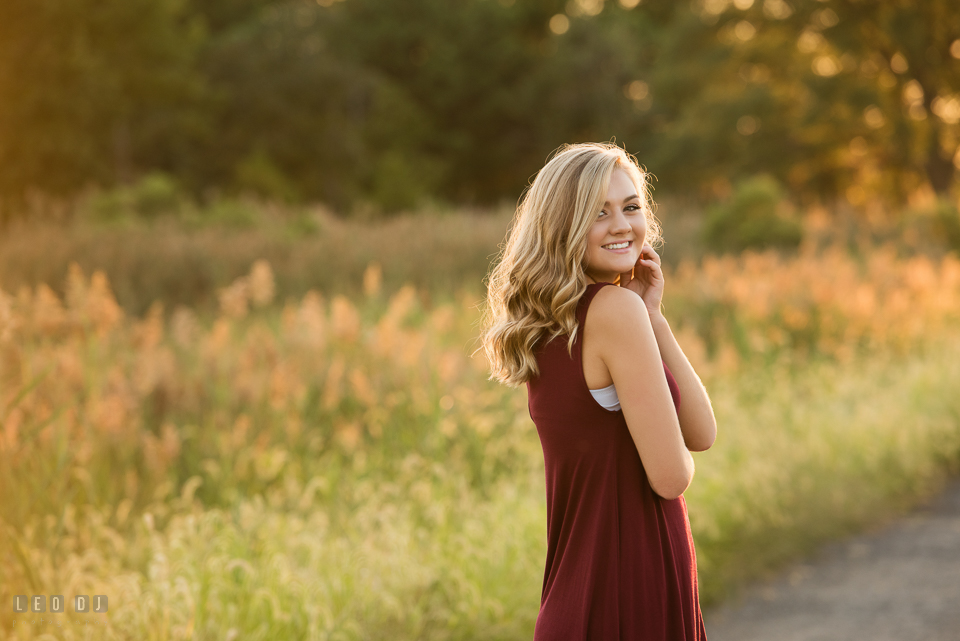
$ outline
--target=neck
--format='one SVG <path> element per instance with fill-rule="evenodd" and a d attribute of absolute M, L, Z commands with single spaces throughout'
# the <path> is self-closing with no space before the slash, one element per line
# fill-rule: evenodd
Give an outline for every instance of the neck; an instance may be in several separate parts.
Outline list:
<path fill-rule="evenodd" d="M 616 278 L 612 280 L 608 281 L 601 281 L 592 276 L 588 275 L 585 274 L 585 279 L 586 277 L 587 284 L 596 284 L 600 282 L 610 282 L 616 284 Z"/>

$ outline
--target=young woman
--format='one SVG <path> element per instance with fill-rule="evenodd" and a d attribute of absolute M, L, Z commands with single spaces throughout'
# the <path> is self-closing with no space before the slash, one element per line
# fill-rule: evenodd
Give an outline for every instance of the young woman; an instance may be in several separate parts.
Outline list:
<path fill-rule="evenodd" d="M 708 396 L 659 309 L 665 284 L 659 257 L 652 247 L 661 241 L 648 194 L 647 178 L 631 156 L 612 144 L 580 144 L 562 147 L 538 174 L 519 206 L 503 255 L 490 277 L 482 343 L 495 379 L 511 386 L 527 385 L 529 410 L 540 437 L 545 458 L 548 548 L 540 609 L 535 632 L 535 641 L 620 640 L 653 641 L 706 639 L 698 599 L 695 553 L 683 495 L 695 472 L 691 451 L 707 450 L 714 442 L 717 427 Z"/>

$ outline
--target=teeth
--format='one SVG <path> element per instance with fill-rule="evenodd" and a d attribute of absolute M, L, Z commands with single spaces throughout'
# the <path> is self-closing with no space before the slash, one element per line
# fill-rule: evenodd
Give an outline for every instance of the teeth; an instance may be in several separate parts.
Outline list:
<path fill-rule="evenodd" d="M 605 245 L 602 247 L 610 249 L 618 249 L 625 248 L 629 246 L 629 241 L 624 242 Z"/>

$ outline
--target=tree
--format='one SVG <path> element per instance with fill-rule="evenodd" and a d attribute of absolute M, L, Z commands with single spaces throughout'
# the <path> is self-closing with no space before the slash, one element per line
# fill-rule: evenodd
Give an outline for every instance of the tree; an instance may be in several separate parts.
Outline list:
<path fill-rule="evenodd" d="M 200 34 L 184 14 L 178 0 L 127 0 L 123 2 L 101 2 L 97 0 L 6 0 L 0 4 L 0 94 L 5 98 L 0 114 L 0 194 L 19 196 L 30 187 L 56 193 L 70 192 L 90 181 L 109 183 L 125 179 L 139 167 L 178 161 L 178 139 L 192 128 L 188 105 L 198 97 L 202 85 L 193 70 L 193 58 Z"/>
<path fill-rule="evenodd" d="M 874 87 L 884 119 L 895 132 L 886 151 L 904 155 L 912 169 L 923 172 L 936 192 L 945 193 L 952 186 L 955 174 L 954 158 L 960 146 L 960 65 L 960 26 L 956 3 L 951 0 L 933 0 L 917 3 L 900 0 L 831 0 L 823 3 L 805 2 L 800 14 L 808 19 L 807 29 L 817 29 L 840 56 L 851 56 L 861 77 Z M 880 119 L 874 117 L 874 123 L 882 126 Z"/>
<path fill-rule="evenodd" d="M 713 109 L 739 111 L 738 130 L 754 144 L 743 150 L 748 163 L 770 163 L 765 168 L 790 184 L 796 192 L 829 196 L 861 183 L 889 197 L 901 198 L 925 179 L 939 194 L 948 191 L 955 179 L 954 160 L 960 140 L 957 123 L 960 118 L 960 26 L 954 4 L 948 0 L 915 3 L 897 0 L 743 0 L 733 3 L 717 0 L 702 4 L 704 22 L 711 22 L 714 40 L 727 43 L 726 63 L 718 65 L 692 107 L 680 111 L 702 114 L 694 122 L 708 122 L 705 112 Z M 687 129 L 680 125 L 670 132 L 683 141 Z"/>

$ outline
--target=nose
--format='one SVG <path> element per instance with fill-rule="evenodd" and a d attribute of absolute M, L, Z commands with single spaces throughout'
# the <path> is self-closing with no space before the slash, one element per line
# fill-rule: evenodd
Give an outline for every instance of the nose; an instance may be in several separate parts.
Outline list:
<path fill-rule="evenodd" d="M 628 233 L 631 229 L 631 225 L 624 215 L 622 211 L 618 210 L 615 215 L 610 228 L 610 233 L 616 235 L 620 235 Z"/>

